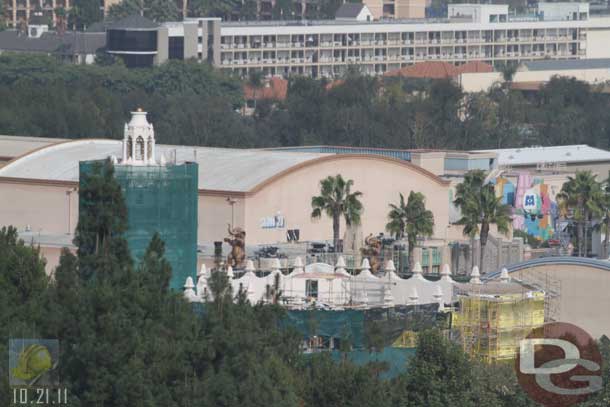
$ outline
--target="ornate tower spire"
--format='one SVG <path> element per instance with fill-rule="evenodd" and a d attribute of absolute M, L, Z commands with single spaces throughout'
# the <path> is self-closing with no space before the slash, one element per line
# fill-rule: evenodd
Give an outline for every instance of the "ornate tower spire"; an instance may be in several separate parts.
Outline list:
<path fill-rule="evenodd" d="M 125 124 L 123 144 L 123 157 L 122 164 L 145 165 L 156 164 L 155 157 L 155 142 L 153 125 L 149 123 L 146 117 L 148 113 L 139 108 L 135 112 L 131 112 L 132 116 L 130 122 Z"/>

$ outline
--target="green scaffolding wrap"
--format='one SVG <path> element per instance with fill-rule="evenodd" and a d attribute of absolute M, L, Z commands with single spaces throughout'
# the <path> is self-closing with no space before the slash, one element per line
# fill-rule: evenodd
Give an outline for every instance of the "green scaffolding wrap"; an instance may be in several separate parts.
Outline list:
<path fill-rule="evenodd" d="M 196 278 L 197 258 L 198 196 L 198 163 L 187 162 L 183 164 L 153 165 L 115 165 L 115 178 L 120 185 L 123 193 L 128 212 L 128 229 L 125 235 L 132 256 L 137 264 L 141 261 L 153 235 L 157 231 L 165 244 L 165 256 L 172 268 L 171 289 L 181 290 L 188 276 Z M 79 168 L 81 176 L 91 171 L 95 161 L 80 162 Z"/>

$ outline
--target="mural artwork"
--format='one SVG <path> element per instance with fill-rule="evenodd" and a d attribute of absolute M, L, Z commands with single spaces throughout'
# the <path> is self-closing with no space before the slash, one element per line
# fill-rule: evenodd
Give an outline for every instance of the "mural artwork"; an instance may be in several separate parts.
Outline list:
<path fill-rule="evenodd" d="M 513 216 L 513 229 L 525 231 L 543 241 L 555 238 L 558 225 L 559 212 L 556 200 L 556 196 L 560 188 L 555 185 L 545 183 L 543 178 L 533 177 L 528 173 L 520 173 L 518 178 L 516 186 L 506 178 L 496 178 L 495 188 L 497 197 L 502 197 L 502 203 L 511 205 L 514 209 Z"/>

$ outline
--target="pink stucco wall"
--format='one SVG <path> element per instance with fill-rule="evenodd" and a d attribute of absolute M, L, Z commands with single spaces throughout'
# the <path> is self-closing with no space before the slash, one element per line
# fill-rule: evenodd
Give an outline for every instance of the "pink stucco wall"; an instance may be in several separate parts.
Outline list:
<path fill-rule="evenodd" d="M 384 232 L 387 221 L 388 203 L 398 203 L 400 191 L 404 194 L 406 199 L 411 190 L 423 193 L 426 197 L 426 206 L 435 213 L 435 237 L 443 239 L 448 221 L 449 186 L 404 164 L 392 160 L 362 157 L 337 156 L 336 159 L 318 162 L 314 165 L 304 166 L 266 185 L 260 190 L 247 198 L 245 223 L 248 234 L 248 243 L 261 243 L 285 240 L 285 230 L 267 229 L 260 228 L 260 218 L 272 216 L 279 212 L 286 218 L 286 229 L 300 229 L 301 240 L 321 240 L 332 239 L 332 221 L 325 216 L 316 221 L 311 221 L 311 197 L 319 194 L 319 181 L 330 175 L 341 174 L 344 178 L 354 180 L 354 189 L 363 192 L 364 212 L 362 216 L 362 230 L 364 234 Z M 346 226 L 342 220 L 342 234 Z"/>
<path fill-rule="evenodd" d="M 72 187 L 60 185 L 40 185 L 29 183 L 0 182 L 0 225 L 13 225 L 21 231 L 29 225 L 32 231 L 48 234 L 62 234 L 74 230 L 78 217 L 78 193 L 66 194 Z M 70 219 L 67 217 L 70 211 Z"/>
<path fill-rule="evenodd" d="M 200 191 L 199 197 L 198 236 L 199 243 L 209 243 L 227 237 L 227 224 L 231 222 L 231 207 L 227 202 L 227 197 L 232 196 L 236 201 L 234 209 L 234 225 L 246 228 L 248 244 L 271 243 L 285 240 L 286 229 L 301 229 L 301 240 L 324 240 L 332 238 L 331 220 L 324 216 L 321 220 L 311 221 L 311 197 L 319 193 L 319 181 L 330 175 L 342 174 L 345 178 L 354 180 L 354 189 L 363 192 L 362 201 L 365 209 L 362 218 L 362 230 L 365 235 L 384 231 L 387 221 L 388 203 L 398 203 L 400 191 L 407 197 L 411 190 L 422 192 L 426 197 L 426 205 L 433 211 L 435 218 L 435 237 L 444 240 L 448 221 L 448 186 L 437 178 L 397 161 L 373 157 L 336 156 L 332 159 L 324 160 L 302 166 L 272 180 L 251 194 L 235 194 L 218 192 Z M 0 179 L 0 225 L 13 225 L 22 231 L 28 225 L 36 232 L 43 234 L 63 234 L 74 230 L 78 219 L 78 193 L 66 194 L 72 187 L 68 185 L 48 185 L 29 182 L 10 182 Z M 274 216 L 279 212 L 286 219 L 286 227 L 282 229 L 263 229 L 260 224 L 262 218 Z M 68 220 L 68 200 L 70 200 L 70 220 Z M 346 228 L 342 222 L 342 233 Z"/>

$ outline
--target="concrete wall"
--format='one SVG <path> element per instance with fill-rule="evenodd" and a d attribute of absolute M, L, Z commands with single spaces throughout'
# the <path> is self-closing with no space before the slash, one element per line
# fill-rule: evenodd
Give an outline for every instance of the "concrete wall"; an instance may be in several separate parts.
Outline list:
<path fill-rule="evenodd" d="M 236 201 L 233 208 L 234 226 L 245 228 L 245 209 L 246 201 L 244 197 L 218 194 L 204 193 L 200 192 L 198 208 L 198 243 L 209 243 L 215 241 L 221 241 L 228 236 L 227 228 L 231 221 L 232 216 L 231 211 L 231 206 L 227 200 L 228 197 Z M 246 230 L 247 234 L 246 239 L 246 243 L 251 244 L 249 233 L 251 231 Z"/>
<path fill-rule="evenodd" d="M 610 163 L 604 162 L 597 163 L 581 163 L 567 164 L 563 176 L 566 181 L 568 175 L 573 176 L 576 171 L 590 171 L 597 176 L 597 181 L 602 181 L 608 177 L 608 173 L 610 170 Z M 545 178 L 546 176 L 543 174 L 539 174 L 536 170 L 535 164 L 530 166 L 513 166 L 513 171 L 520 171 L 525 170 L 530 171 L 531 175 L 537 177 Z"/>
<path fill-rule="evenodd" d="M 503 81 L 502 74 L 501 72 L 487 72 L 483 73 L 465 73 L 461 74 L 457 77 L 457 81 L 465 92 L 476 92 L 487 91 L 494 83 Z"/>
<path fill-rule="evenodd" d="M 560 295 L 558 299 L 559 306 L 557 318 L 558 321 L 572 323 L 584 329 L 596 339 L 603 335 L 610 335 L 610 309 L 610 271 L 589 266 L 551 264 L 532 267 L 524 270 L 511 273 L 512 277 L 534 280 L 551 281 L 555 279 L 560 286 Z"/>
<path fill-rule="evenodd" d="M 422 173 L 399 162 L 385 159 L 340 156 L 336 159 L 319 162 L 311 166 L 305 166 L 277 179 L 247 199 L 246 214 L 246 228 L 250 244 L 285 240 L 285 230 L 265 229 L 260 228 L 260 219 L 274 215 L 279 212 L 285 217 L 286 229 L 300 229 L 300 240 L 323 240 L 332 239 L 332 220 L 325 216 L 315 222 L 310 219 L 311 209 L 311 197 L 319 194 L 319 181 L 330 175 L 340 174 L 346 179 L 354 180 L 353 190 L 363 192 L 362 202 L 364 207 L 362 218 L 362 230 L 364 234 L 384 232 L 387 221 L 388 204 L 398 202 L 401 191 L 407 197 L 411 190 L 422 192 L 426 197 L 426 206 L 433 211 L 435 219 L 435 237 L 444 238 L 448 217 L 449 187 Z M 342 220 L 341 233 L 346 230 Z"/>
<path fill-rule="evenodd" d="M 197 58 L 198 54 L 198 36 L 197 38 L 198 28 L 197 23 L 184 23 L 184 59 Z"/>
<path fill-rule="evenodd" d="M 0 226 L 12 225 L 23 231 L 29 225 L 32 231 L 48 234 L 57 234 L 72 233 L 76 226 L 78 219 L 78 193 L 66 194 L 74 187 L 59 185 L 38 185 L 26 183 L 12 183 L 0 181 Z M 67 216 L 70 211 L 70 217 Z"/>
<path fill-rule="evenodd" d="M 376 19 L 377 20 L 383 17 L 383 0 L 363 0 L 363 4 L 365 4 L 369 9 L 375 20 Z"/>
<path fill-rule="evenodd" d="M 220 64 L 221 58 L 221 23 L 218 19 L 217 21 L 208 21 L 208 33 L 212 33 L 213 37 L 213 55 L 208 55 L 208 61 L 216 65 Z"/>
<path fill-rule="evenodd" d="M 445 159 L 446 153 L 442 152 L 433 152 L 419 153 L 415 152 L 411 154 L 411 163 L 415 165 L 419 166 L 427 170 L 436 175 L 443 175 L 445 171 Z"/>
<path fill-rule="evenodd" d="M 589 12 L 589 3 L 581 3 L 575 2 L 571 3 L 563 2 L 538 2 L 538 10 L 543 16 L 545 20 L 581 20 L 581 13 L 585 13 L 585 14 L 583 19 L 587 19 Z M 576 18 L 574 18 L 574 13 L 576 13 Z"/>
<path fill-rule="evenodd" d="M 587 29 L 586 50 L 586 56 L 588 59 L 597 58 L 610 58 L 610 48 L 608 45 L 608 38 L 610 38 L 610 29 L 606 28 L 601 28 L 599 29 Z M 608 18 L 609 23 L 610 22 L 610 18 Z"/>
<path fill-rule="evenodd" d="M 513 78 L 513 83 L 528 82 L 549 82 L 553 76 L 572 77 L 592 84 L 610 81 L 610 69 L 588 69 L 586 70 L 572 70 L 550 71 L 520 71 L 516 72 Z M 491 72 L 489 73 L 466 73 L 459 75 L 458 82 L 462 87 L 465 92 L 475 92 L 486 91 L 495 83 L 503 83 L 502 72 Z M 610 50 L 610 46 L 605 48 Z"/>
<path fill-rule="evenodd" d="M 157 32 L 157 53 L 155 56 L 153 61 L 154 65 L 160 65 L 164 63 L 168 59 L 169 55 L 168 28 L 166 27 L 160 27 Z"/>
<path fill-rule="evenodd" d="M 395 0 L 395 19 L 421 19 L 425 18 L 425 14 L 426 0 Z"/>

